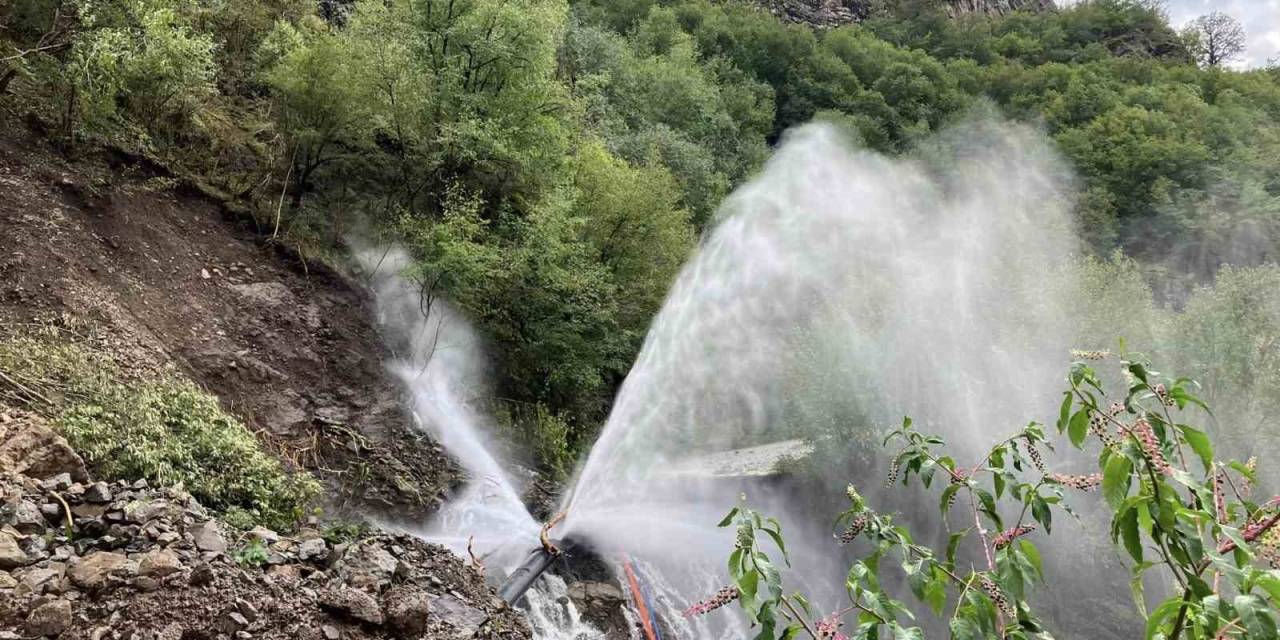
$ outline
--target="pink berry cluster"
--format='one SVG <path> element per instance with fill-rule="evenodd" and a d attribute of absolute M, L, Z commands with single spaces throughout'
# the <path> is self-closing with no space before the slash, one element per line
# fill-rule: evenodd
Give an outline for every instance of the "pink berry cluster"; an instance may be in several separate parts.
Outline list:
<path fill-rule="evenodd" d="M 1226 503 L 1224 486 L 1228 481 L 1225 471 L 1219 470 L 1214 476 L 1212 485 L 1215 511 L 1215 514 L 1219 521 L 1225 521 L 1227 517 Z"/>
<path fill-rule="evenodd" d="M 1017 612 L 1011 601 L 1007 597 L 997 584 L 986 575 L 980 576 L 980 584 L 984 592 L 988 595 L 999 610 L 1006 618 L 1012 619 L 1016 619 Z"/>
<path fill-rule="evenodd" d="M 839 537 L 840 544 L 847 545 L 857 538 L 865 528 L 869 520 L 868 516 L 864 513 L 860 513 L 855 516 L 845 530 Z"/>
<path fill-rule="evenodd" d="M 1151 425 L 1145 418 L 1139 418 L 1132 428 L 1132 432 L 1137 438 L 1149 462 L 1153 468 L 1163 474 L 1168 475 L 1172 473 L 1172 467 L 1165 458 L 1163 451 Z"/>
<path fill-rule="evenodd" d="M 1031 524 L 1018 526 L 1008 529 L 997 535 L 993 542 L 995 549 L 1002 549 L 1006 547 L 1018 538 L 1032 532 L 1036 529 L 1036 525 Z"/>
<path fill-rule="evenodd" d="M 683 616 L 688 618 L 708 613 L 724 606 L 739 598 L 740 593 L 737 587 L 730 586 L 721 588 L 715 595 L 710 598 L 697 603 L 683 611 Z"/>
<path fill-rule="evenodd" d="M 891 487 L 898 479 L 900 471 L 900 465 L 897 456 L 890 462 L 890 466 L 886 478 L 885 487 Z"/>
<path fill-rule="evenodd" d="M 1047 477 L 1052 481 L 1071 488 L 1083 491 L 1091 491 L 1097 489 L 1102 483 L 1102 474 L 1077 475 L 1059 474 L 1049 474 Z"/>
<path fill-rule="evenodd" d="M 974 472 L 966 469 L 957 467 L 956 469 L 950 472 L 950 484 L 957 485 L 964 483 Z M 955 491 L 948 498 L 944 510 L 949 511 L 953 507 L 959 492 Z"/>
<path fill-rule="evenodd" d="M 1255 551 L 1260 559 L 1264 560 L 1274 569 L 1280 569 L 1280 529 L 1272 528 L 1259 537 L 1255 546 Z"/>
<path fill-rule="evenodd" d="M 1072 350 L 1071 354 L 1073 358 L 1084 360 L 1090 360 L 1099 361 L 1107 359 L 1111 354 L 1111 352 L 1107 350 Z"/>
<path fill-rule="evenodd" d="M 1034 465 L 1040 473 L 1045 473 L 1046 469 L 1043 459 L 1039 450 L 1028 437 L 1025 443 L 1028 455 Z"/>
<path fill-rule="evenodd" d="M 1108 418 L 1114 418 L 1116 414 L 1109 411 L 1105 414 L 1094 411 L 1089 411 L 1089 417 L 1090 421 L 1089 432 L 1099 438 L 1105 447 L 1114 447 L 1119 443 L 1116 439 L 1109 431 L 1107 426 L 1108 422 Z"/>
<path fill-rule="evenodd" d="M 814 628 L 818 636 L 819 640 L 848 640 L 848 636 L 839 631 L 843 624 L 838 613 L 834 613 L 816 622 Z"/>

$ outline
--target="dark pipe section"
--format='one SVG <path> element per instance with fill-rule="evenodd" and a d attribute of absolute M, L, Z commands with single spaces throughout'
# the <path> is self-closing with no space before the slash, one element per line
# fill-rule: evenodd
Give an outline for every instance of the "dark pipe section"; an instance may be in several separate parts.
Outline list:
<path fill-rule="evenodd" d="M 554 542 L 561 552 L 558 556 L 542 547 L 533 549 L 525 561 L 510 574 L 498 590 L 498 595 L 506 602 L 513 605 L 517 603 L 534 583 L 538 577 L 552 566 L 556 560 L 571 551 L 581 550 L 580 546 L 575 540 L 567 539 Z"/>
<path fill-rule="evenodd" d="M 554 562 L 557 556 L 539 546 L 532 551 L 525 561 L 509 575 L 507 579 L 500 587 L 498 594 L 507 603 L 514 605 L 519 601 L 540 575 L 548 569 Z"/>

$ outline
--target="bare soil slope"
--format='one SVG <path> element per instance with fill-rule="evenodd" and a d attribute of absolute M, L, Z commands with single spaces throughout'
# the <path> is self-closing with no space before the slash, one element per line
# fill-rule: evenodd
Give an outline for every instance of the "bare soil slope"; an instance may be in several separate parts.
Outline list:
<path fill-rule="evenodd" d="M 117 358 L 132 366 L 150 368 L 173 364 L 217 396 L 281 456 L 316 473 L 330 487 L 330 513 L 372 509 L 384 518 L 414 523 L 433 508 L 457 474 L 440 449 L 415 431 L 401 401 L 401 387 L 384 371 L 385 350 L 371 318 L 365 292 L 331 270 L 302 261 L 282 247 L 265 240 L 215 202 L 193 192 L 153 163 L 107 151 L 86 151 L 72 162 L 55 153 L 12 114 L 0 113 L 0 326 L 70 314 L 104 328 L 118 347 Z"/>

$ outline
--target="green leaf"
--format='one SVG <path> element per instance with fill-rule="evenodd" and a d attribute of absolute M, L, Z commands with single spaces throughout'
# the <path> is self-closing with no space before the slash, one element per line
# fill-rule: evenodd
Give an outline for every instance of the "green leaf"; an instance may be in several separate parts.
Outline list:
<path fill-rule="evenodd" d="M 1212 469 L 1214 453 L 1212 444 L 1208 436 L 1203 432 L 1186 425 L 1179 424 L 1177 427 L 1181 432 L 1184 438 L 1200 459 L 1206 473 Z"/>
<path fill-rule="evenodd" d="M 966 529 L 962 531 L 950 535 L 946 549 L 946 565 L 952 568 L 955 564 L 955 554 L 960 543 L 972 529 Z"/>
<path fill-rule="evenodd" d="M 1028 540 L 1019 540 L 1019 546 L 1023 554 L 1031 564 L 1039 578 L 1043 581 L 1043 567 L 1041 555 L 1036 546 Z"/>
<path fill-rule="evenodd" d="M 781 597 L 782 590 L 780 573 L 776 567 L 769 560 L 757 560 L 758 568 L 763 577 L 773 599 L 777 599 Z"/>
<path fill-rule="evenodd" d="M 790 565 L 789 559 L 784 541 L 780 532 L 767 528 L 761 529 L 766 532 L 778 547 L 782 554 L 785 562 L 789 567 Z"/>
<path fill-rule="evenodd" d="M 1065 392 L 1060 409 L 1059 417 L 1057 423 L 1057 427 L 1060 433 L 1066 430 L 1070 420 L 1070 413 L 1073 402 L 1073 394 L 1070 392 Z"/>
<path fill-rule="evenodd" d="M 1256 579 L 1256 585 L 1266 591 L 1274 606 L 1280 606 L 1280 574 L 1274 571 L 1265 573 L 1259 575 Z"/>
<path fill-rule="evenodd" d="M 1136 572 L 1130 582 L 1130 591 L 1135 607 L 1144 618 L 1147 617 L 1142 576 L 1141 572 Z"/>
<path fill-rule="evenodd" d="M 998 526 L 1000 521 L 996 507 L 996 503 L 995 499 L 990 493 L 983 489 L 978 488 L 974 490 L 979 499 L 981 510 L 993 519 Z"/>
<path fill-rule="evenodd" d="M 925 594 L 924 601 L 931 609 L 935 615 L 941 615 L 946 606 L 947 601 L 946 580 L 945 574 L 941 577 L 935 576 L 935 578 L 929 582 L 925 589 Z"/>
<path fill-rule="evenodd" d="M 717 525 L 719 527 L 726 527 L 730 525 L 733 521 L 734 517 L 739 513 L 740 509 L 739 507 L 733 507 L 728 513 Z"/>
<path fill-rule="evenodd" d="M 1089 421 L 1086 409 L 1081 409 L 1071 417 L 1068 428 L 1068 435 L 1071 442 L 1076 448 L 1081 448 L 1086 439 Z"/>
<path fill-rule="evenodd" d="M 1052 524 L 1052 513 L 1047 502 L 1037 494 L 1032 501 L 1032 516 L 1045 527 L 1046 532 L 1051 532 Z"/>
<path fill-rule="evenodd" d="M 891 625 L 894 633 L 894 640 L 923 640 L 923 633 L 921 629 L 917 628 L 903 628 L 896 623 Z"/>
<path fill-rule="evenodd" d="M 941 513 L 945 517 L 948 512 L 948 506 L 952 504 L 953 496 L 958 492 L 962 485 L 956 484 L 951 484 L 946 487 L 941 495 L 939 506 Z"/>
<path fill-rule="evenodd" d="M 759 573 L 755 571 L 749 571 L 737 581 L 737 585 L 741 593 L 741 597 L 744 603 L 754 603 L 757 595 L 759 579 Z"/>
<path fill-rule="evenodd" d="M 921 601 L 925 601 L 925 590 L 931 576 L 922 571 L 916 570 L 908 570 L 908 581 L 909 587 L 915 597 Z"/>
<path fill-rule="evenodd" d="M 1125 548 L 1133 559 L 1139 564 L 1143 562 L 1143 551 L 1139 529 L 1137 512 L 1140 507 L 1129 507 L 1117 519 L 1119 533 Z"/>
<path fill-rule="evenodd" d="M 1248 594 L 1236 596 L 1233 600 L 1233 604 L 1240 619 L 1248 633 L 1249 640 L 1274 640 L 1277 636 L 1277 627 L 1273 616 L 1262 600 L 1255 595 Z"/>
<path fill-rule="evenodd" d="M 1122 455 L 1113 455 L 1108 458 L 1104 469 L 1102 487 L 1104 498 L 1111 507 L 1118 510 L 1128 494 L 1132 464 L 1128 458 Z"/>
<path fill-rule="evenodd" d="M 982 629 L 976 621 L 968 617 L 956 617 L 951 620 L 949 625 L 952 640 L 984 640 L 984 635 Z"/>
<path fill-rule="evenodd" d="M 1180 596 L 1163 601 L 1151 614 L 1148 618 L 1145 635 L 1145 640 L 1152 640 L 1161 629 L 1165 621 L 1177 613 L 1183 602 Z"/>

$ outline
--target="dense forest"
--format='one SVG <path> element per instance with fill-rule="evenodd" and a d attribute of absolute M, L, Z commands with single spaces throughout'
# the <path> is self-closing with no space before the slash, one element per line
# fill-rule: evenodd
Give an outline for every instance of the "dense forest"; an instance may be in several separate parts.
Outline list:
<path fill-rule="evenodd" d="M 1202 354 L 1228 348 L 1239 370 L 1199 372 L 1194 348 L 1180 357 L 1194 373 L 1275 392 L 1280 375 L 1273 342 L 1280 272 L 1258 266 L 1278 259 L 1280 230 L 1280 67 L 1237 71 L 1206 28 L 1177 30 L 1151 0 L 1086 0 L 1058 10 L 952 16 L 943 0 L 880 0 L 859 21 L 828 29 L 790 23 L 749 2 L 702 0 L 325 0 L 12 0 L 0 6 L 0 99 L 23 105 L 67 155 L 89 144 L 106 144 L 165 163 L 200 189 L 253 216 L 261 231 L 314 259 L 340 260 L 350 244 L 402 243 L 415 255 L 413 277 L 425 291 L 445 297 L 478 323 L 499 367 L 495 408 L 552 473 L 566 473 L 597 430 L 675 273 L 716 216 L 719 201 L 757 170 L 788 128 L 816 119 L 836 123 L 871 150 L 908 155 L 930 134 L 984 112 L 1044 129 L 1078 174 L 1076 215 L 1090 258 L 1086 281 L 1107 287 L 1117 304 L 1104 311 L 1141 333 L 1161 323 Z M 1242 327 L 1235 339 L 1213 327 Z M 1196 289 L 1222 276 L 1215 290 Z"/>

